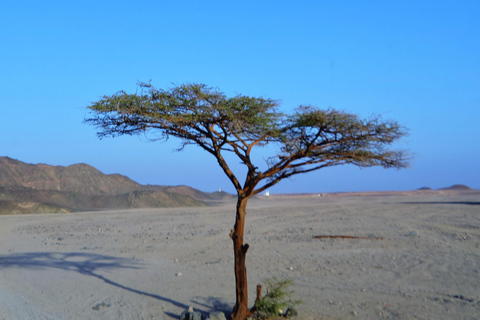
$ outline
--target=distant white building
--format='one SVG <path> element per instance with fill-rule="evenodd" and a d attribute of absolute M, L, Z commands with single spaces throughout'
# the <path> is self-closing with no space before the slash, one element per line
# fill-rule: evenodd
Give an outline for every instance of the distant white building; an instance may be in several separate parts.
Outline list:
<path fill-rule="evenodd" d="M 270 195 L 269 191 L 267 190 L 265 193 L 265 197 L 269 197 Z"/>

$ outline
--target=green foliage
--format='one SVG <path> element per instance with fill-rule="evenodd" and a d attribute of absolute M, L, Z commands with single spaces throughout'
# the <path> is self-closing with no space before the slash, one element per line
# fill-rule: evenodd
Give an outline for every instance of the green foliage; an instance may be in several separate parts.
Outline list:
<path fill-rule="evenodd" d="M 289 307 L 291 309 L 302 302 L 299 300 L 291 300 L 292 295 L 294 295 L 294 291 L 290 290 L 290 286 L 293 285 L 293 281 L 289 279 L 279 279 L 274 277 L 265 281 L 266 294 L 260 300 L 256 302 L 255 307 L 257 312 L 256 317 L 258 319 L 271 319 L 284 314 Z"/>
<path fill-rule="evenodd" d="M 248 196 L 261 193 L 287 177 L 328 167 L 349 164 L 361 167 L 381 166 L 387 168 L 404 168 L 408 166 L 408 155 L 400 150 L 393 150 L 388 147 L 407 134 L 406 129 L 394 121 L 383 120 L 380 116 L 362 119 L 356 115 L 330 109 L 323 110 L 313 106 L 299 106 L 292 114 L 285 114 L 278 111 L 278 100 L 240 95 L 229 97 L 214 88 L 201 84 L 186 84 L 167 89 L 156 89 L 150 84 L 140 83 L 138 92 L 130 95 L 122 91 L 110 96 L 106 96 L 89 106 L 91 117 L 84 122 L 99 128 L 98 134 L 100 138 L 125 135 L 146 134 L 153 140 L 163 140 L 173 137 L 180 139 L 179 151 L 190 144 L 196 145 L 213 155 L 238 192 Z M 230 169 L 225 157 L 226 152 L 234 155 L 249 169 L 243 185 Z M 252 153 L 268 144 L 276 146 L 271 157 L 266 159 L 267 167 L 261 168 L 253 162 Z"/>

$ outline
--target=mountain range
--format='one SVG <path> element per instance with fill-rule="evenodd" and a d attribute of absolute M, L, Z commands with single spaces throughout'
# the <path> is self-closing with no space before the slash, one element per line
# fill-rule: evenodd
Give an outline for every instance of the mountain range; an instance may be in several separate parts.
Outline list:
<path fill-rule="evenodd" d="M 29 164 L 7 157 L 0 157 L 0 214 L 39 213 L 52 213 L 99 210 L 115 209 L 169 207 L 192 206 L 205 206 L 208 202 L 233 197 L 229 194 L 222 192 L 206 193 L 187 186 L 164 186 L 142 185 L 125 176 L 118 174 L 106 174 L 87 164 L 76 164 L 68 166 L 53 166 L 45 164 Z"/>

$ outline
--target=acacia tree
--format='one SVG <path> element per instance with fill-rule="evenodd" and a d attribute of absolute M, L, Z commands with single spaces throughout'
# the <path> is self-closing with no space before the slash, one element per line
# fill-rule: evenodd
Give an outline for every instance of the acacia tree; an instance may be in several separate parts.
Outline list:
<path fill-rule="evenodd" d="M 405 168 L 408 163 L 406 153 L 386 148 L 407 133 L 396 121 L 384 121 L 379 117 L 361 119 L 355 115 L 337 111 L 332 109 L 322 110 L 312 106 L 300 106 L 290 114 L 280 113 L 276 100 L 240 95 L 230 97 L 203 84 L 185 84 L 165 90 L 154 88 L 151 84 L 140 83 L 138 92 L 130 95 L 123 91 L 103 98 L 89 106 L 92 116 L 84 122 L 96 126 L 99 138 L 155 132 L 154 141 L 175 137 L 180 139 L 179 151 L 189 144 L 196 145 L 213 155 L 235 188 L 237 195 L 235 223 L 230 235 L 233 241 L 236 290 L 236 302 L 232 314 L 233 320 L 243 320 L 253 312 L 248 306 L 246 255 L 249 245 L 244 242 L 244 229 L 247 202 L 253 196 L 262 192 L 288 177 L 332 166 L 351 164 L 361 167 L 381 166 L 387 168 Z M 252 151 L 268 144 L 274 146 L 275 154 L 268 158 L 262 171 L 252 160 Z M 225 154 L 234 154 L 246 167 L 246 173 L 243 179 L 233 172 L 231 166 L 226 159 Z"/>

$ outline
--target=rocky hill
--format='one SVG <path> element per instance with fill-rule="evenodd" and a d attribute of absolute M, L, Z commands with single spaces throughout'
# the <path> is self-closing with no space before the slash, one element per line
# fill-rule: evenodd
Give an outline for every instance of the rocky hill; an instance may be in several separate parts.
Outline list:
<path fill-rule="evenodd" d="M 108 175 L 104 174 L 93 167 L 86 164 L 77 164 L 65 167 L 61 166 L 52 166 L 44 164 L 38 164 L 36 165 L 24 163 L 20 161 L 6 157 L 0 157 L 0 187 L 18 186 L 40 190 L 50 190 L 79 193 L 87 195 L 115 195 L 133 191 L 141 188 L 141 185 L 126 177 L 118 174 Z"/>
<path fill-rule="evenodd" d="M 449 187 L 440 189 L 441 190 L 471 190 L 473 189 L 469 187 L 461 184 L 456 184 L 454 185 L 453 185 Z"/>
<path fill-rule="evenodd" d="M 77 164 L 65 167 L 42 164 L 29 164 L 6 157 L 0 157 L 0 214 L 50 212 L 65 212 L 130 208 L 174 207 L 183 206 L 204 206 L 207 201 L 218 200 L 232 195 L 224 193 L 207 193 L 185 186 L 172 187 L 164 186 L 141 185 L 125 176 L 117 174 L 106 175 L 93 167 L 86 164 Z"/>

